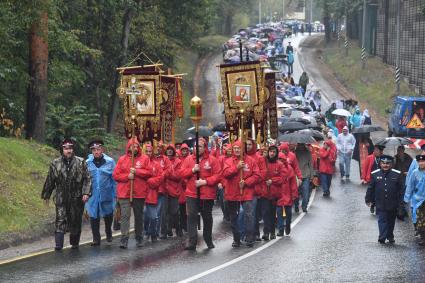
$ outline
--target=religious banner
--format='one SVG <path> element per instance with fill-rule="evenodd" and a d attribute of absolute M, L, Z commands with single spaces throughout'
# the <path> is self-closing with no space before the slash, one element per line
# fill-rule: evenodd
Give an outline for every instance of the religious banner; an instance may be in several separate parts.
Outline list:
<path fill-rule="evenodd" d="M 262 137 L 262 143 L 267 139 L 267 133 L 269 130 L 270 138 L 274 139 L 278 139 L 278 126 L 276 98 L 276 89 L 275 72 L 264 72 L 265 81 L 265 90 L 266 96 L 264 106 L 263 116 L 263 120 L 265 124 L 263 128 L 264 130 Z"/>
<path fill-rule="evenodd" d="M 167 143 L 172 143 L 172 135 L 174 123 L 176 117 L 175 104 L 177 96 L 177 90 L 176 86 L 179 79 L 172 76 L 168 76 L 164 75 L 165 76 L 161 76 L 161 97 L 162 99 L 160 108 L 161 114 L 161 125 L 162 131 L 161 140 Z"/>
<path fill-rule="evenodd" d="M 177 79 L 176 82 L 176 91 L 177 89 L 175 104 L 175 108 L 177 117 L 181 119 L 182 118 L 184 117 L 183 92 L 182 83 L 180 79 Z"/>
<path fill-rule="evenodd" d="M 157 139 L 161 139 L 161 117 L 160 106 L 162 101 L 161 92 L 160 70 L 155 66 L 136 66 L 138 67 L 117 68 L 121 75 L 121 82 L 118 91 L 120 97 L 123 101 L 124 111 L 125 128 L 127 137 L 131 137 L 132 129 L 132 122 L 136 124 L 135 132 L 140 141 Z"/>
<path fill-rule="evenodd" d="M 263 85 L 263 80 L 260 63 L 259 61 L 253 61 L 234 64 L 224 64 L 220 65 L 220 71 L 222 91 L 222 96 L 224 107 L 226 126 L 229 131 L 234 135 L 238 135 L 238 131 L 240 127 L 241 113 L 244 113 L 246 123 L 244 128 L 251 130 L 251 126 L 253 123 L 255 131 L 261 130 L 263 119 L 263 106 L 265 99 L 265 95 Z"/>

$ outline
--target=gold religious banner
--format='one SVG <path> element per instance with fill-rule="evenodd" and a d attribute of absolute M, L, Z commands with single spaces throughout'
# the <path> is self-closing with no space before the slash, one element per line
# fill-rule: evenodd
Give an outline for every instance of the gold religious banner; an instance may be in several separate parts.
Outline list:
<path fill-rule="evenodd" d="M 260 62 L 256 61 L 251 62 L 246 62 L 235 64 L 224 64 L 220 65 L 220 71 L 222 91 L 222 95 L 221 95 L 224 106 L 225 118 L 227 127 L 231 133 L 238 135 L 238 131 L 241 127 L 240 122 L 242 120 L 248 121 L 250 120 L 254 122 L 255 128 L 262 123 L 263 117 L 263 105 L 265 98 L 264 84 L 262 75 Z M 245 115 L 245 119 L 242 119 L 241 115 Z"/>
<path fill-rule="evenodd" d="M 136 128 L 136 134 L 140 140 L 153 139 L 160 139 L 161 135 L 161 116 L 160 105 L 162 101 L 161 92 L 160 71 L 158 66 L 140 66 L 124 68 L 117 68 L 121 75 L 121 82 L 118 91 L 120 97 L 123 101 L 124 111 L 125 127 L 127 134 L 131 133 L 132 117 L 135 117 Z"/>

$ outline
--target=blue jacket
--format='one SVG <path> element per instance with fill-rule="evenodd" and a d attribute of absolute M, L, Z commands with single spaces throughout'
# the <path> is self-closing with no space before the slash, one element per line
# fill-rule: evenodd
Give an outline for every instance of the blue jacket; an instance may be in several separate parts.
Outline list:
<path fill-rule="evenodd" d="M 91 177 L 92 181 L 92 194 L 88 202 L 86 203 L 85 207 L 88 213 L 91 218 L 95 218 L 104 217 L 113 213 L 114 211 L 116 200 L 116 184 L 112 177 L 112 174 L 116 165 L 114 160 L 110 157 L 104 154 L 104 158 L 106 162 L 101 166 L 97 168 L 93 161 L 95 159 L 91 153 L 86 160 Z"/>
<path fill-rule="evenodd" d="M 360 127 L 361 125 L 362 118 L 361 114 L 355 113 L 355 114 L 351 116 L 350 121 L 351 125 L 355 127 L 356 128 Z"/>
<path fill-rule="evenodd" d="M 287 60 L 288 64 L 293 64 L 294 62 L 294 56 L 292 52 L 289 52 L 287 56 Z"/>
<path fill-rule="evenodd" d="M 425 171 L 421 170 L 418 168 L 412 171 L 406 180 L 406 191 L 404 196 L 404 200 L 407 204 L 409 201 L 412 208 L 412 220 L 414 224 L 418 220 L 416 219 L 417 215 L 417 209 L 422 205 L 425 200 Z"/>

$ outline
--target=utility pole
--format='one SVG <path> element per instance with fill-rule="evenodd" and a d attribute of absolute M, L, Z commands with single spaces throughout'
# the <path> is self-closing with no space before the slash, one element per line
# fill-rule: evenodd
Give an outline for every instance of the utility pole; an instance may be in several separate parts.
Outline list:
<path fill-rule="evenodd" d="M 310 26 L 309 31 L 309 35 L 311 36 L 312 29 L 313 25 L 312 26 L 313 22 L 312 24 L 313 7 L 313 0 L 310 0 L 310 9 L 309 20 L 310 24 L 309 24 Z"/>
<path fill-rule="evenodd" d="M 345 40 L 344 44 L 345 50 L 345 56 L 348 57 L 348 49 L 349 45 L 348 38 L 348 20 L 348 15 L 347 0 L 345 2 Z"/>
<path fill-rule="evenodd" d="M 395 74 L 396 90 L 396 94 L 399 95 L 400 93 L 400 72 L 401 74 L 400 65 L 400 46 L 401 26 L 401 20 L 400 22 L 401 14 L 401 0 L 397 0 L 397 4 L 396 31 L 396 65 Z"/>
<path fill-rule="evenodd" d="M 362 29 L 362 44 L 361 55 L 362 65 L 362 69 L 365 69 L 366 67 L 366 51 L 365 47 L 366 33 L 366 13 L 367 5 L 366 0 L 363 0 L 363 10 Z"/>
<path fill-rule="evenodd" d="M 285 0 L 282 0 L 282 21 L 284 21 L 285 17 Z"/>

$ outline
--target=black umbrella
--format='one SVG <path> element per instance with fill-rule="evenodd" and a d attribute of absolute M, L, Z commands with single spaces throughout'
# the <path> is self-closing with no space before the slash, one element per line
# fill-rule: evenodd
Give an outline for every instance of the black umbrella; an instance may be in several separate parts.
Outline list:
<path fill-rule="evenodd" d="M 284 123 L 279 126 L 279 131 L 283 132 L 290 131 L 294 131 L 306 129 L 308 128 L 308 125 L 305 124 L 301 122 L 292 121 L 294 122 L 288 122 Z"/>
<path fill-rule="evenodd" d="M 198 132 L 199 130 L 199 136 L 205 137 L 209 137 L 209 136 L 213 135 L 213 133 L 212 129 L 206 126 L 199 126 Z M 190 127 L 192 128 L 187 129 L 186 134 L 196 135 L 195 134 L 195 127 Z"/>
<path fill-rule="evenodd" d="M 301 130 L 294 133 L 294 134 L 299 133 L 309 135 L 315 139 L 316 141 L 320 141 L 324 140 L 324 135 L 319 131 L 312 129 L 304 129 L 306 130 Z"/>
<path fill-rule="evenodd" d="M 374 125 L 363 125 L 363 126 L 356 128 L 353 129 L 352 133 L 369 133 L 379 131 L 384 131 L 384 129 L 382 127 Z"/>
<path fill-rule="evenodd" d="M 301 133 L 289 133 L 291 134 L 287 134 L 279 135 L 278 137 L 279 141 L 290 142 L 288 143 L 295 144 L 300 143 L 304 144 L 308 144 L 315 143 L 316 141 L 312 136 L 307 134 Z"/>
<path fill-rule="evenodd" d="M 212 128 L 212 132 L 213 130 L 214 132 L 218 131 L 222 132 L 227 131 L 226 124 L 225 122 L 221 122 L 219 123 Z"/>
<path fill-rule="evenodd" d="M 378 140 L 375 144 L 375 145 L 390 146 L 401 146 L 406 145 L 413 144 L 413 142 L 406 138 L 398 137 L 389 137 Z"/>

